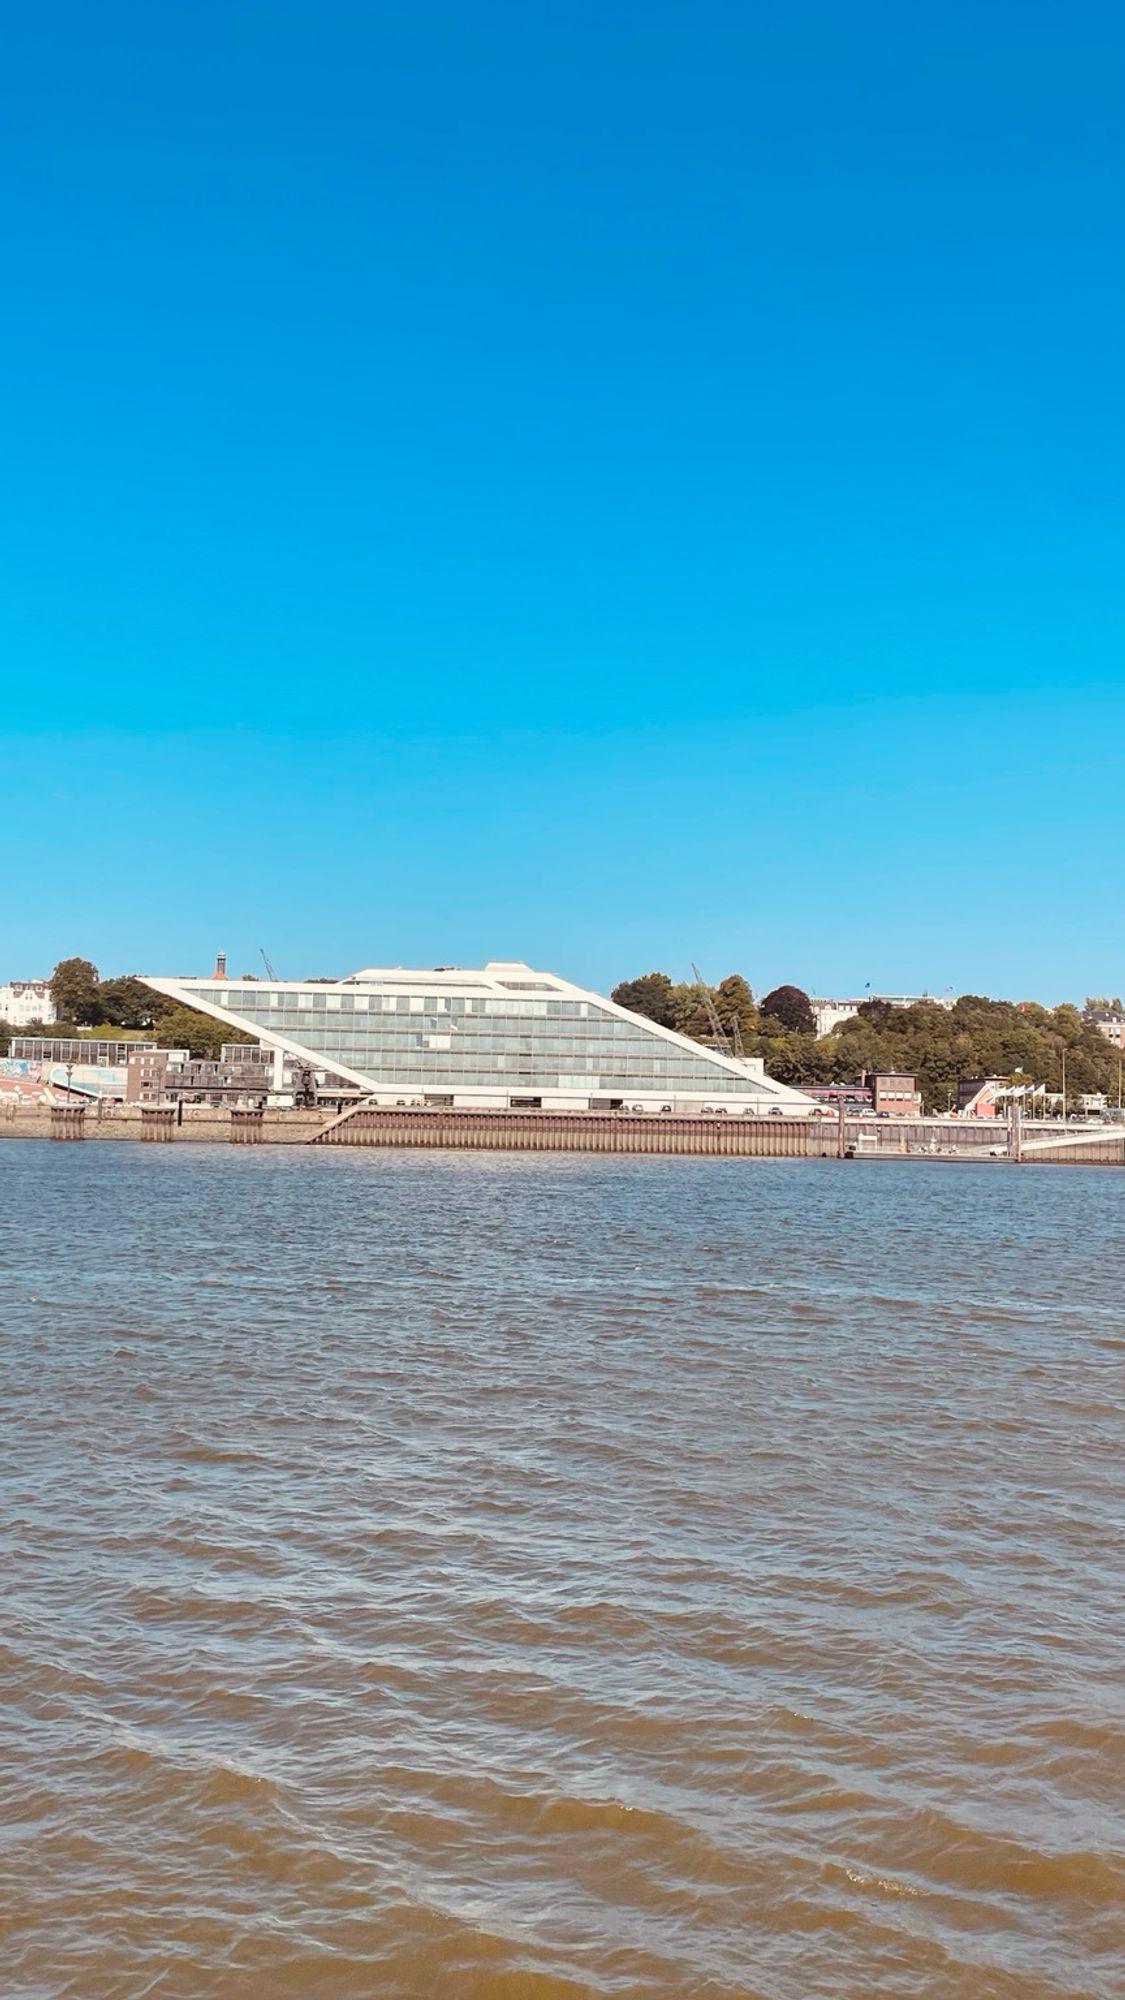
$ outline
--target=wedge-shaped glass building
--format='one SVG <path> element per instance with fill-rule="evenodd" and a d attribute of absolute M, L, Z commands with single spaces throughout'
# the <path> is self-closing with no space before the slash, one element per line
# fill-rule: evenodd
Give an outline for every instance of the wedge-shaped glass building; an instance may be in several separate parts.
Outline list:
<path fill-rule="evenodd" d="M 807 1116 L 816 1108 L 808 1097 L 767 1077 L 760 1060 L 725 1057 L 558 977 L 517 962 L 493 962 L 478 970 L 366 969 L 336 983 L 146 976 L 147 985 L 318 1069 L 329 1070 L 381 1104 L 415 1103 L 472 1108 L 560 1108 L 714 1109 Z"/>

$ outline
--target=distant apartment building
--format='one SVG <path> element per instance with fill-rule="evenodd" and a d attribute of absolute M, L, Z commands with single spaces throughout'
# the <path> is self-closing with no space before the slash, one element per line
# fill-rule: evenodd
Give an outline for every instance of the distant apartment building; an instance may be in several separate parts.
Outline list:
<path fill-rule="evenodd" d="M 0 985 L 0 1020 L 13 1028 L 21 1028 L 37 1022 L 49 1025 L 57 1019 L 57 1012 L 51 993 L 49 980 L 12 980 Z"/>
<path fill-rule="evenodd" d="M 955 1004 L 954 996 L 948 995 L 939 997 L 929 994 L 890 994 L 868 992 L 856 998 L 838 999 L 815 997 L 810 999 L 816 1036 L 822 1038 L 843 1022 L 855 1017 L 864 1005 L 874 1002 L 899 1008 L 906 1008 L 925 1003 L 949 1009 Z"/>
<path fill-rule="evenodd" d="M 1125 1052 L 1125 1013 L 1112 1009 L 1091 1008 L 1087 1011 L 1086 1018 L 1111 1045 L 1119 1051 Z"/>

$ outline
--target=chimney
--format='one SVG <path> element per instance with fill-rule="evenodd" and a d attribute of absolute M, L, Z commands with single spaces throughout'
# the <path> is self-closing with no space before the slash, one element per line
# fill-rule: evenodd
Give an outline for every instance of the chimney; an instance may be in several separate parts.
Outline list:
<path fill-rule="evenodd" d="M 225 980 L 227 976 L 226 969 L 226 954 L 224 950 L 217 952 L 214 972 L 212 976 L 216 980 Z"/>

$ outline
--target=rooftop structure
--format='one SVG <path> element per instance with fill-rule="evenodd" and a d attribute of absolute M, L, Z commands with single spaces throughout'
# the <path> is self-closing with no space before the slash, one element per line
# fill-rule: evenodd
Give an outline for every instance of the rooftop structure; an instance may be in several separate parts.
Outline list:
<path fill-rule="evenodd" d="M 766 1077 L 761 1060 L 722 1055 L 554 975 L 518 962 L 491 962 L 479 970 L 368 968 L 336 982 L 145 976 L 153 990 L 257 1037 L 263 1044 L 332 1071 L 381 1104 L 426 1103 L 472 1108 L 604 1109 L 627 1105 L 651 1110 L 721 1108 L 731 1111 L 806 1116 L 815 1108 L 808 1096 Z"/>

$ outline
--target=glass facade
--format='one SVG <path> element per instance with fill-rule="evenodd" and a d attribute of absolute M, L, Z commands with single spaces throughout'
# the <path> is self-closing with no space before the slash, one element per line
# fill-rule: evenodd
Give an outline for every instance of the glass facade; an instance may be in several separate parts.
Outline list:
<path fill-rule="evenodd" d="M 13 1037 L 10 1052 L 13 1058 L 50 1063 L 106 1067 L 126 1066 L 132 1054 L 151 1052 L 158 1046 L 152 1041 L 144 1040 L 67 1037 Z"/>
<path fill-rule="evenodd" d="M 619 1010 L 600 997 L 523 968 L 512 968 L 512 978 L 490 978 L 486 972 L 434 979 L 427 990 L 424 973 L 361 973 L 336 986 L 194 980 L 153 982 L 191 1004 L 201 1004 L 268 1042 L 275 1036 L 307 1053 L 322 1065 L 355 1074 L 370 1091 L 396 1093 L 407 1099 L 432 1095 L 487 1094 L 489 1098 L 657 1099 L 669 1102 L 687 1097 L 719 1103 L 760 1100 L 809 1102 L 764 1077 L 729 1065 L 709 1052 Z"/>

